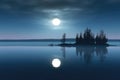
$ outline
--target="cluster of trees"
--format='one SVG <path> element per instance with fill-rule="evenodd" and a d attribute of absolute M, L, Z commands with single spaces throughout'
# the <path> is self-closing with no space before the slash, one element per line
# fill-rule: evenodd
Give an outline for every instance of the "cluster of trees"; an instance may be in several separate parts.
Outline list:
<path fill-rule="evenodd" d="M 94 35 L 91 30 L 92 29 L 88 29 L 88 28 L 83 32 L 85 33 L 81 33 L 76 35 L 76 39 L 74 40 L 76 40 L 75 44 L 78 45 L 84 44 L 85 45 L 93 45 L 94 44 L 99 45 L 103 45 L 107 44 L 108 39 L 107 39 L 105 34 L 104 31 L 100 31 L 100 33 L 95 36 Z M 62 39 L 62 43 L 65 44 L 66 38 L 66 34 L 64 34 Z"/>

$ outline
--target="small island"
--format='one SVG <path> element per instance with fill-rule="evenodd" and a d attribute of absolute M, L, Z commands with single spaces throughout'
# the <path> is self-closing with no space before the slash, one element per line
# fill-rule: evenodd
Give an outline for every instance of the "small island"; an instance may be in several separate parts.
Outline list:
<path fill-rule="evenodd" d="M 107 36 L 106 38 L 106 35 L 102 29 L 99 34 L 95 35 L 92 33 L 91 29 L 87 28 L 84 32 L 85 33 L 76 34 L 75 42 L 73 43 L 66 43 L 66 34 L 64 33 L 61 40 L 62 43 L 57 45 L 57 46 L 68 47 L 84 46 L 106 46 L 106 47 L 110 45 L 106 42 L 108 42 Z"/>

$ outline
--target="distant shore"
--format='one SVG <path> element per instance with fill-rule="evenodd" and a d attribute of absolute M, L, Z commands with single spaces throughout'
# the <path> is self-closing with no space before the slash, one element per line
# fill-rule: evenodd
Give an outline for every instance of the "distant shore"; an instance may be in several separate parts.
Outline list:
<path fill-rule="evenodd" d="M 101 45 L 97 44 L 59 44 L 55 46 L 67 47 L 71 47 L 84 46 L 102 46 L 109 47 L 107 46 L 112 46 L 114 45 L 105 44 Z"/>
<path fill-rule="evenodd" d="M 0 42 L 32 42 L 37 41 L 35 42 L 44 41 L 53 41 L 51 42 L 57 41 L 61 41 L 61 39 L 0 39 Z M 120 39 L 108 39 L 108 41 L 120 41 Z M 66 41 L 75 41 L 75 39 L 71 38 L 70 39 L 66 39 Z"/>
<path fill-rule="evenodd" d="M 105 44 L 100 45 L 102 44 L 77 44 L 73 43 L 73 44 L 66 43 L 64 44 L 49 44 L 49 46 L 54 46 L 67 47 L 76 47 L 87 46 L 100 47 L 107 47 L 112 46 L 116 46 L 118 45 Z"/>

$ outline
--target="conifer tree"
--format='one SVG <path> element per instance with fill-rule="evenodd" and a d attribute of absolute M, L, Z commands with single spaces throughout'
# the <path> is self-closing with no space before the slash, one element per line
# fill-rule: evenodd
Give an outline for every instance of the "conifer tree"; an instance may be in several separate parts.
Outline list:
<path fill-rule="evenodd" d="M 64 33 L 62 37 L 62 41 L 61 39 L 63 45 L 64 43 L 65 45 L 66 39 L 66 33 Z"/>
<path fill-rule="evenodd" d="M 76 35 L 76 44 L 80 43 L 79 42 L 79 38 L 77 33 Z"/>
<path fill-rule="evenodd" d="M 83 38 L 82 33 L 80 33 L 79 40 L 79 44 L 83 44 Z"/>

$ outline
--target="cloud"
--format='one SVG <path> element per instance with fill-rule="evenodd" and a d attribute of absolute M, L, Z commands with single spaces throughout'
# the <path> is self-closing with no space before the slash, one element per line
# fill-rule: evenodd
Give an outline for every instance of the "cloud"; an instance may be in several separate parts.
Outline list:
<path fill-rule="evenodd" d="M 108 0 L 108 2 L 113 3 L 120 3 L 120 0 Z"/>
<path fill-rule="evenodd" d="M 88 12 L 86 11 L 98 11 L 104 9 L 106 7 L 108 7 L 108 3 L 113 2 L 120 2 L 119 0 L 98 0 L 100 1 L 96 0 L 0 0 L 0 10 L 7 10 L 16 12 L 27 13 L 45 12 L 47 13 L 47 12 L 55 10 L 66 11 L 80 11 L 80 12 L 84 11 Z"/>

